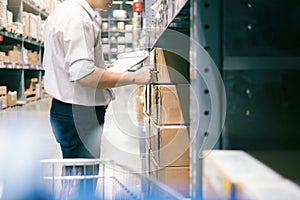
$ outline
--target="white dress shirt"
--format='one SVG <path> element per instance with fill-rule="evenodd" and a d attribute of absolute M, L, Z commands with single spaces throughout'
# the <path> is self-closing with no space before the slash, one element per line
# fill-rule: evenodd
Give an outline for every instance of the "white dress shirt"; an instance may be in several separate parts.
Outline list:
<path fill-rule="evenodd" d="M 44 45 L 45 49 L 44 54 L 43 65 L 45 69 L 45 89 L 51 96 L 61 101 L 68 103 L 88 106 L 101 105 L 108 105 L 109 103 L 115 97 L 111 89 L 99 89 L 80 86 L 76 81 L 89 74 L 94 71 L 96 67 L 106 69 L 103 56 L 100 29 L 95 19 L 96 15 L 95 12 L 85 0 L 66 0 L 49 15 L 45 22 L 44 29 Z"/>

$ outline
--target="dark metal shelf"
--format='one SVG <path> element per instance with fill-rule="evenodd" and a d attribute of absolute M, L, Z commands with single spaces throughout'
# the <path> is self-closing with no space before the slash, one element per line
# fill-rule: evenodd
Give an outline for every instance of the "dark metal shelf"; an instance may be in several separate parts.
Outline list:
<path fill-rule="evenodd" d="M 37 46 L 41 46 L 41 47 L 43 46 L 43 42 L 37 41 L 36 39 L 32 38 L 25 37 L 21 34 L 14 33 L 9 31 L 2 27 L 1 29 L 0 27 L 0 35 L 3 35 L 5 37 L 16 40 L 17 41 L 23 42 L 21 41 L 23 41 L 30 44 Z"/>
<path fill-rule="evenodd" d="M 4 28 L 2 28 L 4 27 L 0 28 L 0 35 L 2 35 L 9 38 L 17 40 L 22 41 L 23 36 L 20 34 L 13 33 L 8 31 Z"/>
<path fill-rule="evenodd" d="M 0 62 L 0 69 L 23 69 L 28 70 L 26 69 L 35 70 L 44 70 L 41 65 L 25 64 L 20 63 L 4 62 Z"/>
<path fill-rule="evenodd" d="M 103 31 L 101 32 L 103 33 L 132 33 L 132 30 L 105 30 Z"/>
<path fill-rule="evenodd" d="M 105 22 L 129 22 L 132 20 L 127 18 L 125 19 L 108 18 L 102 18 L 102 21 Z"/>

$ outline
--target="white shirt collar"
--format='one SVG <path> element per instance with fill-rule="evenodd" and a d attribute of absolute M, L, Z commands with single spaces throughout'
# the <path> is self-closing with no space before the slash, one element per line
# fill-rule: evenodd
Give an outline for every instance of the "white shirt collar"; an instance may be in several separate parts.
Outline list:
<path fill-rule="evenodd" d="M 72 0 L 75 1 L 81 5 L 89 14 L 92 18 L 96 18 L 97 16 L 95 12 L 92 8 L 88 3 L 86 0 Z"/>

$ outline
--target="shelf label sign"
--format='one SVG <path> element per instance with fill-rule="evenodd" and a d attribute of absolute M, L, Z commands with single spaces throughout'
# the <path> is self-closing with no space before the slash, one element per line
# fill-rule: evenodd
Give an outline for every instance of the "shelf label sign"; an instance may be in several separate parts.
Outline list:
<path fill-rule="evenodd" d="M 133 12 L 143 12 L 143 2 L 133 2 L 133 4 L 132 8 Z"/>

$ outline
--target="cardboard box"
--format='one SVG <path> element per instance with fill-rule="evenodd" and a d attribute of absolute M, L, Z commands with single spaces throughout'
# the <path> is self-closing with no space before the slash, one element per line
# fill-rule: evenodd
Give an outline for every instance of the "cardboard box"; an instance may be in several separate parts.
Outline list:
<path fill-rule="evenodd" d="M 0 52 L 0 60 L 1 62 L 5 62 L 6 58 L 6 53 L 4 52 Z"/>
<path fill-rule="evenodd" d="M 4 27 L 8 26 L 7 25 L 7 3 L 3 2 L 0 2 L 0 25 Z"/>
<path fill-rule="evenodd" d="M 38 34 L 37 35 L 38 25 L 38 16 L 35 15 L 31 13 L 29 15 L 29 36 L 33 38 L 36 38 Z"/>
<path fill-rule="evenodd" d="M 6 95 L 4 96 L 0 96 L 0 99 L 2 103 L 2 109 L 7 108 L 7 99 Z"/>
<path fill-rule="evenodd" d="M 249 200 L 264 200 L 268 199 L 277 200 L 292 200 L 300 199 L 300 187 L 291 181 L 283 178 L 284 179 L 276 180 L 278 181 L 266 180 L 267 181 L 261 180 L 262 181 L 244 183 L 239 185 L 236 192 L 237 194 L 236 199 Z"/>
<path fill-rule="evenodd" d="M 9 92 L 7 95 L 7 106 L 10 107 L 17 105 L 17 92 Z"/>
<path fill-rule="evenodd" d="M 156 178 L 159 182 L 169 187 L 179 193 L 185 197 L 189 197 L 189 188 L 190 182 L 189 167 L 164 167 L 166 168 L 161 168 L 156 171 L 152 171 L 152 176 Z"/>
<path fill-rule="evenodd" d="M 190 144 L 189 131 L 189 127 L 185 126 L 158 126 L 151 122 L 150 127 L 150 148 L 154 155 L 154 159 L 159 166 L 189 166 L 190 162 L 189 150 Z"/>
<path fill-rule="evenodd" d="M 283 177 L 271 169 L 248 154 L 242 151 L 218 150 L 213 150 L 211 151 L 205 151 L 203 155 L 203 177 L 207 180 L 203 183 L 206 183 L 210 185 L 218 197 L 222 199 L 237 199 L 237 188 L 239 188 L 241 184 L 246 184 L 249 182 L 256 182 L 258 183 L 264 181 L 274 181 L 276 182 L 281 180 Z"/>
<path fill-rule="evenodd" d="M 22 13 L 23 23 L 23 30 L 24 36 L 29 36 L 29 27 L 30 29 L 29 24 L 29 13 L 25 12 Z"/>
<path fill-rule="evenodd" d="M 151 118 L 159 125 L 188 125 L 190 120 L 189 117 L 190 89 L 189 84 L 180 84 L 176 85 L 152 85 L 150 105 L 149 104 L 150 114 Z"/>
<path fill-rule="evenodd" d="M 7 86 L 0 86 L 0 96 L 8 94 L 7 93 Z"/>
<path fill-rule="evenodd" d="M 13 23 L 13 13 L 11 11 L 7 10 L 6 12 L 7 16 L 7 24 L 10 25 Z"/>
<path fill-rule="evenodd" d="M 27 50 L 27 63 L 30 64 L 36 65 L 39 64 L 39 56 L 37 52 L 33 51 Z"/>
<path fill-rule="evenodd" d="M 150 118 L 147 116 L 145 116 L 144 119 L 145 136 L 146 146 L 147 144 L 150 150 L 150 140 L 152 136 L 150 134 Z"/>
<path fill-rule="evenodd" d="M 13 50 L 8 51 L 8 53 L 9 61 L 15 63 L 21 63 L 21 53 L 19 48 L 15 46 L 14 46 Z"/>
<path fill-rule="evenodd" d="M 157 74 L 157 78 L 156 82 L 161 83 L 172 83 L 189 84 L 190 81 L 189 76 L 190 78 L 189 62 L 189 58 L 184 58 L 174 52 L 169 51 L 161 48 L 155 48 L 150 54 L 150 62 L 151 64 L 155 64 L 156 69 L 159 73 Z"/>

